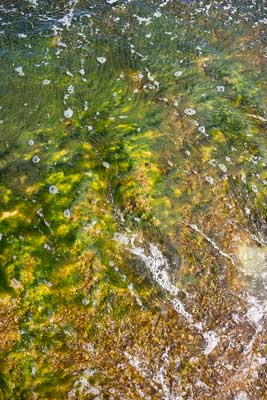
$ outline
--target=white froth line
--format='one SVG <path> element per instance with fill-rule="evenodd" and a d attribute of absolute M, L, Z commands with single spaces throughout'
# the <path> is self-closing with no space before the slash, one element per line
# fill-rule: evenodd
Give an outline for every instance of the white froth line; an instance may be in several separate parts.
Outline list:
<path fill-rule="evenodd" d="M 136 247 L 134 242 L 137 236 L 133 235 L 130 238 L 123 234 L 117 233 L 114 236 L 114 240 L 126 246 L 130 252 L 138 257 L 143 261 L 150 272 L 151 272 L 153 279 L 158 285 L 172 296 L 177 296 L 179 292 L 179 289 L 171 283 L 167 272 L 165 268 L 169 268 L 168 262 L 164 256 L 154 244 L 149 244 L 149 248 L 151 255 L 146 255 L 145 250 L 141 247 Z M 197 329 L 201 334 L 206 342 L 206 346 L 204 352 L 205 355 L 209 355 L 219 343 L 220 337 L 212 330 L 205 332 L 203 329 L 202 323 L 195 323 L 191 314 L 186 311 L 181 301 L 177 297 L 169 300 L 175 310 L 178 314 L 182 315 L 189 325 Z"/>
<path fill-rule="evenodd" d="M 206 355 L 209 355 L 219 343 L 220 339 L 216 333 L 214 331 L 210 330 L 211 331 L 205 332 L 204 331 L 203 336 L 206 341 L 206 347 L 204 351 L 205 356 Z"/>
<path fill-rule="evenodd" d="M 136 356 L 132 356 L 132 355 L 125 351 L 124 354 L 127 359 L 128 360 L 130 365 L 145 379 L 148 380 L 149 384 L 153 389 L 157 390 L 157 387 L 153 381 L 154 380 L 151 380 L 146 371 L 143 367 L 142 365 L 142 361 L 139 360 Z"/>
<path fill-rule="evenodd" d="M 130 249 L 128 246 L 129 251 L 133 254 L 140 258 L 145 264 L 149 271 L 151 272 L 153 279 L 160 287 L 173 296 L 178 296 L 179 290 L 176 286 L 172 284 L 167 273 L 166 268 L 169 268 L 168 262 L 158 248 L 154 244 L 150 244 L 149 247 L 151 255 L 146 255 L 144 249 L 141 247 L 136 247 L 134 243 L 135 237 L 133 235 L 130 239 L 126 236 L 118 233 L 116 233 L 114 237 L 115 240 L 127 246 L 131 245 Z M 189 324 L 194 324 L 193 318 L 190 313 L 186 311 L 182 303 L 178 298 L 170 299 L 172 305 L 177 313 L 181 314 L 186 319 Z M 200 329 L 199 323 L 194 325 L 199 329 Z"/>
<path fill-rule="evenodd" d="M 176 286 L 171 283 L 167 272 L 163 267 L 168 267 L 168 263 L 162 254 L 155 245 L 151 244 L 149 245 L 152 256 L 146 256 L 143 249 L 140 247 L 135 247 L 129 251 L 139 257 L 145 264 L 148 269 L 152 274 L 153 280 L 163 289 L 172 295 L 177 297 L 179 290 Z M 172 304 L 176 312 L 182 315 L 190 324 L 194 324 L 194 322 L 191 314 L 186 311 L 181 301 L 177 298 L 171 300 L 171 304 Z M 195 327 L 198 327 L 197 323 Z"/>
<path fill-rule="evenodd" d="M 158 283 L 160 287 L 168 292 L 173 295 L 177 295 L 179 290 L 176 286 L 171 283 L 167 272 L 165 268 L 168 267 L 168 263 L 162 254 L 155 245 L 151 244 L 149 245 L 151 256 L 146 255 L 143 248 L 139 247 L 134 247 L 129 251 L 133 254 L 137 256 L 144 262 L 146 266 L 152 274 L 154 280 Z"/>
<path fill-rule="evenodd" d="M 150 373 L 152 372 L 148 365 L 143 366 L 143 361 L 125 351 L 124 354 L 127 359 L 129 363 L 142 377 L 149 382 L 149 385 L 157 391 L 159 386 L 163 393 L 162 400 L 184 400 L 181 396 L 178 397 L 172 393 L 172 385 L 168 382 L 167 373 L 167 368 L 169 364 L 169 356 L 168 354 L 169 350 L 168 346 L 166 350 L 163 354 L 161 358 L 163 360 L 163 364 L 158 366 L 156 373 Z"/>
<path fill-rule="evenodd" d="M 128 286 L 128 288 L 133 297 L 137 300 L 136 301 L 141 308 L 144 309 L 144 307 L 141 300 L 137 294 L 134 289 L 134 287 L 132 283 L 131 282 Z"/>
<path fill-rule="evenodd" d="M 259 120 L 263 122 L 267 122 L 267 119 L 264 118 L 260 116 L 258 116 L 254 114 L 246 114 L 249 116 Z"/>
<path fill-rule="evenodd" d="M 230 260 L 233 265 L 235 265 L 234 258 L 220 249 L 220 247 L 211 239 L 203 232 L 199 229 L 197 225 L 193 224 L 186 224 L 185 222 L 185 225 L 189 227 L 198 233 L 203 237 L 205 238 L 207 242 L 211 244 L 214 249 L 217 250 L 220 255 Z"/>

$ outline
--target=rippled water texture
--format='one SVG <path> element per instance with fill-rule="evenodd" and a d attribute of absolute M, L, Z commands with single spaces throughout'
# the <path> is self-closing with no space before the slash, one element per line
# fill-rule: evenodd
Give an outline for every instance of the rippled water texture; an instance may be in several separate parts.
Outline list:
<path fill-rule="evenodd" d="M 0 312 L 0 399 L 165 400 L 267 400 L 267 336 L 266 331 L 267 289 L 267 1 L 208 1 L 150 0 L 77 0 L 67 1 L 30 0 L 4 1 L 0 5 Z"/>

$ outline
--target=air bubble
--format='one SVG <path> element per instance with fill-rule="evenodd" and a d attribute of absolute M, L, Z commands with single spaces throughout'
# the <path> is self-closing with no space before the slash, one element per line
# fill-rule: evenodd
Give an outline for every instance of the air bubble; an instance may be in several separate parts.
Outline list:
<path fill-rule="evenodd" d="M 18 74 L 20 76 L 24 76 L 25 75 L 23 71 L 23 69 L 20 65 L 19 67 L 16 67 L 15 70 Z"/>
<path fill-rule="evenodd" d="M 35 165 L 36 164 L 40 162 L 40 158 L 36 155 L 32 157 L 32 161 Z"/>
<path fill-rule="evenodd" d="M 104 57 L 97 57 L 97 60 L 100 64 L 104 64 L 106 62 L 106 58 Z"/>
<path fill-rule="evenodd" d="M 181 71 L 176 71 L 174 74 L 175 77 L 180 77 L 181 76 L 183 72 Z"/>
<path fill-rule="evenodd" d="M 53 195 L 59 193 L 59 192 L 58 188 L 54 185 L 51 185 L 49 188 L 49 193 Z"/>
<path fill-rule="evenodd" d="M 198 131 L 204 134 L 206 133 L 206 129 L 205 126 L 199 126 Z"/>
<path fill-rule="evenodd" d="M 196 114 L 196 110 L 195 110 L 191 108 L 186 108 L 184 111 L 185 114 L 189 116 L 195 115 Z"/>
<path fill-rule="evenodd" d="M 216 89 L 218 92 L 224 92 L 225 90 L 224 86 L 217 86 Z"/>
<path fill-rule="evenodd" d="M 65 218 L 69 218 L 71 215 L 71 213 L 69 209 L 65 209 L 67 210 L 64 210 L 63 214 Z"/>
<path fill-rule="evenodd" d="M 68 109 L 64 111 L 64 114 L 65 118 L 71 118 L 73 115 L 73 110 L 70 108 L 68 108 Z"/>
<path fill-rule="evenodd" d="M 227 171 L 227 167 L 223 164 L 219 164 L 218 166 L 222 172 L 226 172 Z"/>

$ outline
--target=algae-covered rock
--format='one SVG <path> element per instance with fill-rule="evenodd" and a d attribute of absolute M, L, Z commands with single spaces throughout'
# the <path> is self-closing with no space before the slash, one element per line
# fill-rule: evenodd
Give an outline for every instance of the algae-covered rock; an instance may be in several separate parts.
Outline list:
<path fill-rule="evenodd" d="M 260 2 L 211 3 L 207 2 L 109 1 L 23 1 L 18 4 L 2 4 L 1 11 L 0 54 L 1 58 L 0 135 L 0 397 L 4 399 L 60 399 L 231 400 L 264 400 L 266 395 L 266 206 L 267 202 L 266 147 L 266 25 L 264 4 Z"/>

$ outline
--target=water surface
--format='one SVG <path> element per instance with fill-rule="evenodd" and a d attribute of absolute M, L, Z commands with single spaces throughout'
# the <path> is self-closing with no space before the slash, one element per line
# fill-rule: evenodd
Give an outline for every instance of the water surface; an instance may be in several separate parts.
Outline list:
<path fill-rule="evenodd" d="M 267 112 L 266 82 L 267 70 L 267 7 L 265 1 L 228 1 L 216 2 L 111 0 L 107 1 L 24 1 L 18 2 L 6 1 L 1 4 L 0 61 L 0 224 L 1 354 L 0 397 L 4 399 L 237 400 L 266 400 L 267 384 L 266 312 L 267 196 L 266 132 Z"/>

